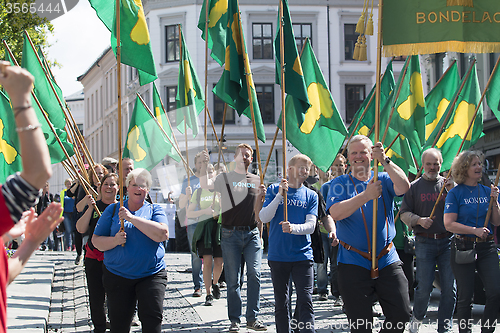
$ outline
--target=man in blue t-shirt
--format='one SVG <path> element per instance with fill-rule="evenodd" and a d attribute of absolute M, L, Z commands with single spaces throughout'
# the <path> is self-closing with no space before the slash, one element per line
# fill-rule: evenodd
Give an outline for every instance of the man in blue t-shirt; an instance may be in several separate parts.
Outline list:
<path fill-rule="evenodd" d="M 315 229 L 318 212 L 318 196 L 316 192 L 302 185 L 308 176 L 312 163 L 308 156 L 300 154 L 295 156 L 290 160 L 288 170 L 289 180 L 284 179 L 278 184 L 272 184 L 267 190 L 264 204 L 259 216 L 263 223 L 270 222 L 268 261 L 271 271 L 271 276 L 273 284 L 275 301 L 275 317 L 277 332 L 288 332 L 292 329 L 300 328 L 300 332 L 314 332 L 314 314 L 312 302 L 312 294 L 314 278 L 313 263 L 313 254 L 310 235 Z M 289 312 L 290 296 L 290 277 L 292 277 L 297 293 L 297 303 L 298 317 L 291 320 Z M 284 205 L 283 194 L 287 191 L 287 211 L 288 221 L 284 221 Z"/>
<path fill-rule="evenodd" d="M 410 318 L 410 304 L 407 281 L 401 266 L 400 260 L 392 243 L 395 233 L 393 209 L 393 198 L 404 194 L 409 188 L 409 182 L 404 172 L 385 155 L 382 143 L 378 142 L 374 145 L 367 136 L 357 135 L 352 138 L 347 147 L 351 173 L 336 178 L 331 182 L 326 204 L 331 216 L 336 222 L 337 234 L 340 244 L 338 252 L 338 279 L 339 287 L 349 321 L 351 332 L 372 332 L 372 302 L 377 296 L 386 318 L 382 330 L 390 329 L 396 332 L 402 332 Z M 373 200 L 377 199 L 376 251 L 375 255 L 378 266 L 372 270 L 372 248 Z M 370 164 L 373 159 L 380 161 L 386 172 L 378 173 L 378 180 L 374 182 Z"/>

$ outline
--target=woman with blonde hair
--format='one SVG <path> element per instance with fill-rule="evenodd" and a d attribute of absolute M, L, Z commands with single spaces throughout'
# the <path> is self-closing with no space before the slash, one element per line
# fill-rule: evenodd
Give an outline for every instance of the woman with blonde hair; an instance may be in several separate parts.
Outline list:
<path fill-rule="evenodd" d="M 451 189 L 446 198 L 444 214 L 444 224 L 446 229 L 455 234 L 451 249 L 451 265 L 457 284 L 457 293 L 458 297 L 456 314 L 460 333 L 471 332 L 471 313 L 474 290 L 474 279 L 476 270 L 484 285 L 486 297 L 486 301 L 481 322 L 481 332 L 494 332 L 496 320 L 500 306 L 500 286 L 498 282 L 500 278 L 499 260 L 492 232 L 492 225 L 500 225 L 500 208 L 498 200 L 499 188 L 494 186 L 488 187 L 480 184 L 482 173 L 482 164 L 479 152 L 475 151 L 465 151 L 457 156 L 452 165 L 452 171 L 453 179 L 458 185 Z M 490 200 L 493 200 L 491 215 L 489 222 L 485 225 Z"/>

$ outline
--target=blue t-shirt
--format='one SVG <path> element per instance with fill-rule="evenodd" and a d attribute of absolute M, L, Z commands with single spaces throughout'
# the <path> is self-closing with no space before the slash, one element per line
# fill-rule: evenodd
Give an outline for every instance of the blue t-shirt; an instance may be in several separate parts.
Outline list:
<path fill-rule="evenodd" d="M 311 245 L 311 238 L 309 234 L 305 235 L 296 235 L 283 232 L 280 223 L 284 219 L 283 206 L 283 201 L 282 199 L 270 224 L 268 260 L 284 262 L 294 262 L 306 260 L 313 260 L 313 253 Z M 287 195 L 287 209 L 289 222 L 293 224 L 301 224 L 305 223 L 306 215 L 311 214 L 317 216 L 318 212 L 318 195 L 312 190 L 302 185 L 299 189 L 289 188 Z M 279 184 L 271 184 L 267 190 L 264 205 L 264 207 L 268 206 L 276 196 L 279 190 Z"/>
<path fill-rule="evenodd" d="M 192 189 L 192 192 L 193 194 L 196 189 L 200 188 L 200 181 L 198 177 L 194 175 L 193 174 L 190 178 L 190 185 Z M 186 189 L 188 185 L 188 181 L 186 177 L 183 181 L 182 186 L 181 192 L 182 194 L 186 194 Z"/>
<path fill-rule="evenodd" d="M 457 218 L 456 222 L 473 227 L 483 227 L 487 213 L 491 192 L 491 188 L 480 184 L 477 186 L 471 186 L 460 184 L 451 189 L 446 198 L 444 213 L 457 213 Z M 492 235 L 493 227 L 489 221 L 488 228 Z M 473 233 L 467 236 L 476 237 Z"/>
<path fill-rule="evenodd" d="M 363 252 L 368 252 L 368 246 L 371 248 L 373 214 L 373 199 L 362 206 L 366 221 L 371 244 L 368 244 L 361 208 L 357 210 L 350 216 L 342 220 L 336 221 L 337 235 L 338 239 Z M 377 255 L 381 252 L 384 247 L 392 241 L 396 233 L 394 222 L 393 207 L 393 200 L 396 195 L 392 181 L 387 173 L 381 172 L 378 177 L 382 184 L 382 197 L 378 198 L 377 219 Z M 334 204 L 351 198 L 364 191 L 369 181 L 360 181 L 352 176 L 355 185 L 355 189 L 349 175 L 343 175 L 335 178 L 331 181 L 326 203 L 327 210 Z M 371 262 L 352 250 L 346 250 L 343 246 L 339 246 L 337 259 L 338 263 L 352 264 L 371 269 Z M 399 260 L 395 247 L 393 246 L 389 252 L 378 261 L 378 267 L 381 269 Z M 387 230 L 386 215 L 388 223 L 389 230 Z M 370 179 L 374 176 L 372 171 Z"/>
<path fill-rule="evenodd" d="M 320 192 L 326 202 L 328 195 L 331 183 L 333 179 L 331 179 L 322 185 L 320 189 Z M 330 210 L 326 209 L 326 212 L 329 216 L 329 211 Z"/>
<path fill-rule="evenodd" d="M 104 252 L 104 266 L 112 273 L 128 279 L 137 279 L 152 275 L 157 273 L 166 267 L 164 260 L 165 250 L 163 246 L 163 242 L 155 242 L 144 234 L 131 223 L 125 220 L 124 227 L 127 236 L 127 240 L 124 246 L 117 246 L 110 250 Z M 120 221 L 118 216 L 119 208 L 119 203 L 109 205 L 102 214 L 94 230 L 94 234 L 100 236 L 113 236 L 121 229 Z M 160 223 L 168 224 L 167 218 L 164 211 L 161 206 L 146 202 L 138 211 L 130 212 L 136 216 Z M 128 208 L 128 200 L 124 202 L 124 207 Z"/>

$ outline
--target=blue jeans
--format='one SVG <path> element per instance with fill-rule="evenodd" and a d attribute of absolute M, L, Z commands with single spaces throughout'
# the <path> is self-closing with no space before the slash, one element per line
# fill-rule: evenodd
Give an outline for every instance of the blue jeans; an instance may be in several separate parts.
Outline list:
<path fill-rule="evenodd" d="M 274 290 L 276 333 L 295 331 L 306 332 L 314 332 L 314 313 L 312 299 L 313 282 L 314 278 L 313 267 L 313 261 L 289 262 L 269 261 L 271 272 L 271 276 Z M 295 289 L 297 293 L 296 312 L 298 312 L 298 318 L 290 319 L 290 298 L 291 294 L 290 287 L 292 279 L 295 285 Z"/>
<path fill-rule="evenodd" d="M 189 223 L 194 221 L 188 219 L 187 234 L 189 245 L 191 252 L 192 273 L 192 277 L 194 285 L 194 289 L 201 289 L 202 284 L 203 280 L 202 269 L 202 261 L 196 253 L 192 251 L 192 242 L 197 223 Z M 196 251 L 196 249 L 193 250 Z"/>
<path fill-rule="evenodd" d="M 63 221 L 65 229 L 64 234 L 64 244 L 66 248 L 71 250 L 71 248 L 74 242 L 73 241 L 73 236 L 74 232 L 76 229 L 76 221 L 74 220 L 75 214 L 72 212 L 65 212 L 63 213 L 64 219 Z M 61 249 L 64 250 L 66 249 Z"/>
<path fill-rule="evenodd" d="M 242 255 L 247 267 L 247 296 L 246 319 L 247 323 L 256 321 L 260 306 L 260 275 L 262 255 L 261 242 L 258 227 L 251 230 L 232 230 L 221 227 L 221 245 L 223 256 L 225 277 L 227 285 L 227 298 L 228 316 L 230 321 L 240 323 L 240 319 L 242 311 L 242 304 L 240 286 L 241 273 L 240 275 Z"/>
<path fill-rule="evenodd" d="M 326 233 L 321 233 L 322 240 L 324 252 L 324 262 L 317 265 L 317 279 L 318 293 L 321 294 L 323 293 L 328 294 L 328 282 L 330 282 L 331 288 L 331 292 L 333 296 L 338 297 L 340 294 L 338 290 L 337 273 L 337 259 L 338 245 L 334 247 L 331 246 L 331 240 Z M 328 279 L 328 260 L 330 263 L 330 279 Z"/>
<path fill-rule="evenodd" d="M 436 239 L 432 239 L 416 235 L 415 243 L 416 265 L 416 278 L 418 283 L 414 296 L 414 300 L 413 315 L 417 320 L 421 320 L 425 317 L 435 275 L 435 268 L 437 264 L 440 279 L 441 291 L 438 312 L 438 333 L 450 331 L 452 327 L 452 318 L 455 306 L 456 298 L 456 286 L 453 273 L 450 262 L 450 255 L 451 251 L 450 246 L 451 242 L 450 238 Z"/>
<path fill-rule="evenodd" d="M 469 321 L 472 317 L 471 313 L 474 290 L 475 269 L 483 282 L 486 298 L 486 302 L 481 320 L 482 325 L 481 330 L 482 333 L 493 332 L 495 328 L 496 319 L 500 308 L 500 278 L 499 259 L 495 245 L 492 240 L 491 242 L 481 242 L 476 244 L 477 258 L 475 262 L 468 264 L 456 264 L 455 259 L 456 246 L 452 243 L 451 258 L 451 265 L 456 278 L 458 299 L 456 317 L 458 321 L 459 329 L 460 333 L 467 332 L 471 332 Z"/>

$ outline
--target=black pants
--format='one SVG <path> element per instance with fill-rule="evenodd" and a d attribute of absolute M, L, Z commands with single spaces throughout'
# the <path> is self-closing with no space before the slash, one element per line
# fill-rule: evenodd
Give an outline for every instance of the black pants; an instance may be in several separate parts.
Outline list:
<path fill-rule="evenodd" d="M 167 279 L 167 272 L 163 270 L 155 274 L 139 279 L 127 279 L 109 272 L 104 265 L 103 270 L 103 282 L 108 298 L 108 305 L 111 328 L 111 333 L 122 333 L 130 331 L 131 323 L 136 305 L 138 302 L 138 315 L 141 322 L 142 332 L 147 333 L 160 333 L 162 320 L 163 304 Z"/>
<path fill-rule="evenodd" d="M 103 284 L 103 262 L 95 259 L 85 258 L 85 270 L 88 288 L 91 317 L 94 327 L 94 333 L 104 333 L 106 330 L 105 299 L 105 290 Z"/>
<path fill-rule="evenodd" d="M 79 257 L 82 253 L 82 249 L 83 245 L 82 234 L 75 230 L 74 233 L 74 242 L 77 254 Z"/>
<path fill-rule="evenodd" d="M 402 250 L 397 249 L 397 252 L 399 257 L 403 264 L 402 269 L 403 267 L 404 274 L 408 281 L 409 295 L 411 300 L 413 299 L 414 293 L 414 260 L 414 256 L 413 254 L 409 254 Z"/>
<path fill-rule="evenodd" d="M 377 296 L 386 318 L 379 332 L 403 332 L 406 324 L 410 318 L 410 303 L 408 289 L 408 283 L 403 271 L 401 262 L 397 262 L 380 269 L 378 279 L 372 279 L 370 275 L 370 271 L 360 266 L 339 263 L 338 268 L 338 280 L 340 293 L 343 299 L 345 308 L 349 322 L 349 328 L 351 332 L 372 332 L 373 326 L 372 307 L 374 296 Z"/>

